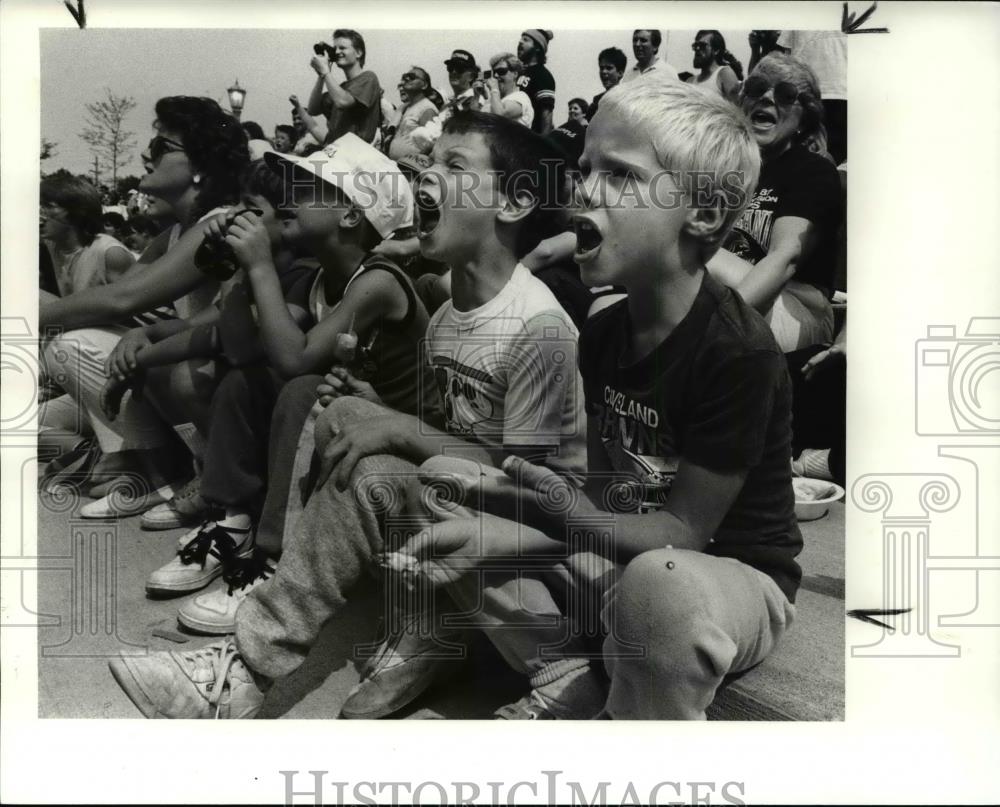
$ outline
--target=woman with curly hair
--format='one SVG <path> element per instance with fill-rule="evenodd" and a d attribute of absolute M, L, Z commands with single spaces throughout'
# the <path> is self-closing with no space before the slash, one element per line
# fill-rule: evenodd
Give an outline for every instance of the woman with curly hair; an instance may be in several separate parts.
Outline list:
<path fill-rule="evenodd" d="M 203 398 L 212 378 L 208 368 L 175 365 L 168 385 L 175 407 L 164 406 L 165 396 L 126 397 L 116 421 L 110 421 L 101 410 L 100 395 L 106 380 L 106 365 L 116 348 L 133 353 L 188 326 L 178 320 L 206 316 L 220 284 L 195 267 L 194 257 L 211 220 L 238 201 L 241 176 L 250 163 L 246 136 L 238 122 L 211 99 L 177 96 L 160 99 L 156 105 L 155 134 L 143 156 L 147 174 L 139 185 L 142 192 L 163 200 L 177 224 L 159 235 L 131 268 L 114 283 L 57 299 L 43 296 L 39 314 L 40 330 L 61 328 L 64 333 L 48 341 L 44 353 L 47 370 L 63 386 L 92 425 L 105 456 L 96 475 L 109 481 L 90 490 L 102 500 L 82 508 L 81 516 L 102 518 L 133 514 L 169 498 L 177 472 L 162 449 L 175 439 L 164 420 L 182 424 L 175 430 L 188 445 L 197 448 L 195 430 L 185 412 Z M 154 490 L 149 496 L 105 496 L 119 477 L 139 473 Z"/>

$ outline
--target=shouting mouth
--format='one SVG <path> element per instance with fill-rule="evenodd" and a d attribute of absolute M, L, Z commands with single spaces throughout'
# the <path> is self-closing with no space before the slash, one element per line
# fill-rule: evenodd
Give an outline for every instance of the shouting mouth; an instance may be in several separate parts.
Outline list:
<path fill-rule="evenodd" d="M 576 235 L 576 246 L 574 256 L 574 262 L 581 263 L 593 259 L 599 251 L 603 241 L 603 237 L 599 229 L 590 220 L 576 215 L 571 221 Z"/>
<path fill-rule="evenodd" d="M 758 108 L 751 113 L 750 120 L 755 129 L 768 129 L 777 124 L 777 117 L 773 110 L 765 108 Z"/>
<path fill-rule="evenodd" d="M 428 191 L 421 189 L 415 194 L 415 207 L 414 216 L 417 227 L 417 238 L 422 239 L 429 237 L 440 223 L 441 213 L 439 203 Z"/>

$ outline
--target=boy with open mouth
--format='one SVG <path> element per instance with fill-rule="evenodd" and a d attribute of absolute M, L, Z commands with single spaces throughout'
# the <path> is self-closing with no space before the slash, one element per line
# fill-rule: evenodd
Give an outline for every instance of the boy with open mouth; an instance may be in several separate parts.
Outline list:
<path fill-rule="evenodd" d="M 386 527 L 402 517 L 411 528 L 461 516 L 475 523 L 473 510 L 439 507 L 418 480 L 417 464 L 429 461 L 432 468 L 451 468 L 463 458 L 484 473 L 498 474 L 503 458 L 514 455 L 537 462 L 573 484 L 585 472 L 582 389 L 576 367 L 576 330 L 547 287 L 518 261 L 557 229 L 564 187 L 560 160 L 545 140 L 515 122 L 479 112 L 459 112 L 447 121 L 434 150 L 434 163 L 418 178 L 418 232 L 423 256 L 447 262 L 453 272 L 452 299 L 438 310 L 428 328 L 424 349 L 444 404 L 444 421 L 399 413 L 349 395 L 335 399 L 316 423 L 316 446 L 323 459 L 319 482 L 295 527 L 287 536 L 276 572 L 247 595 L 235 613 L 235 637 L 191 652 L 156 653 L 113 661 L 112 671 L 146 717 L 254 717 L 262 707 L 266 689 L 301 666 L 326 622 L 342 611 L 349 589 L 362 580 L 386 550 L 395 548 L 408 536 L 389 533 Z M 442 628 L 444 614 L 432 609 L 430 613 L 407 613 L 378 649 L 342 711 L 346 718 L 374 718 L 391 714 L 420 695 L 440 673 L 448 645 L 462 649 Z M 506 576 L 494 587 L 463 581 L 453 593 L 460 611 L 479 610 L 475 625 L 505 628 L 520 612 L 555 607 L 543 583 Z"/>

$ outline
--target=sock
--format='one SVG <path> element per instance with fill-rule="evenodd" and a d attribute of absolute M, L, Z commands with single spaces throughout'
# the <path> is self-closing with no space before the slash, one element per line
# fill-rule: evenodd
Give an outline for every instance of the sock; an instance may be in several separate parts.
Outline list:
<path fill-rule="evenodd" d="M 217 525 L 225 529 L 249 530 L 252 526 L 252 520 L 249 514 L 239 508 L 225 508 L 225 517 L 221 519 L 216 520 Z"/>
<path fill-rule="evenodd" d="M 173 426 L 174 431 L 199 462 L 204 455 L 206 444 L 204 439 L 195 427 L 193 423 L 186 423 Z"/>

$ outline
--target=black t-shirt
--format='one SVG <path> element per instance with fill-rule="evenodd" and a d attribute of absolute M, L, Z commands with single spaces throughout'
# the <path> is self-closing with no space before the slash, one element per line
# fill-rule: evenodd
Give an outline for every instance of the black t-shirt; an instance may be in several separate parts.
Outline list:
<path fill-rule="evenodd" d="M 517 87 L 528 95 L 533 105 L 534 115 L 532 126 L 533 131 L 541 132 L 541 110 L 554 110 L 555 100 L 555 81 L 552 75 L 544 65 L 536 64 L 525 68 L 522 74 L 517 81 Z"/>
<path fill-rule="evenodd" d="M 381 117 L 380 101 L 382 92 L 377 76 L 371 70 L 364 70 L 356 76 L 341 83 L 341 87 L 355 98 L 356 103 L 349 107 L 341 109 L 335 106 L 331 97 L 325 93 L 322 102 L 322 108 L 328 122 L 328 131 L 325 143 L 330 143 L 350 131 L 370 144 L 374 139 Z"/>
<path fill-rule="evenodd" d="M 749 205 L 725 240 L 724 247 L 754 265 L 769 252 L 773 222 L 786 215 L 808 219 L 816 229 L 816 245 L 806 261 L 797 268 L 794 279 L 820 288 L 829 296 L 833 290 L 837 249 L 837 235 L 844 209 L 842 186 L 835 166 L 826 159 L 802 146 L 795 146 L 763 165 L 757 187 Z"/>
<path fill-rule="evenodd" d="M 600 101 L 603 98 L 607 91 L 606 91 L 594 96 L 591 103 L 588 108 L 587 115 L 588 121 L 592 121 L 598 110 Z"/>
<path fill-rule="evenodd" d="M 601 437 L 615 470 L 635 480 L 635 494 L 641 497 L 638 512 L 660 509 L 666 501 L 681 458 L 716 471 L 748 470 L 745 483 L 705 551 L 709 554 L 735 558 L 771 576 L 792 602 L 802 575 L 795 558 L 802 549 L 802 539 L 794 515 L 794 496 L 791 481 L 791 387 L 785 360 L 764 320 L 734 293 L 707 275 L 688 314 L 653 352 L 632 365 L 623 366 L 621 358 L 629 342 L 630 326 L 627 301 L 618 302 L 589 319 L 581 336 L 579 353 L 588 415 L 597 417 Z"/>

